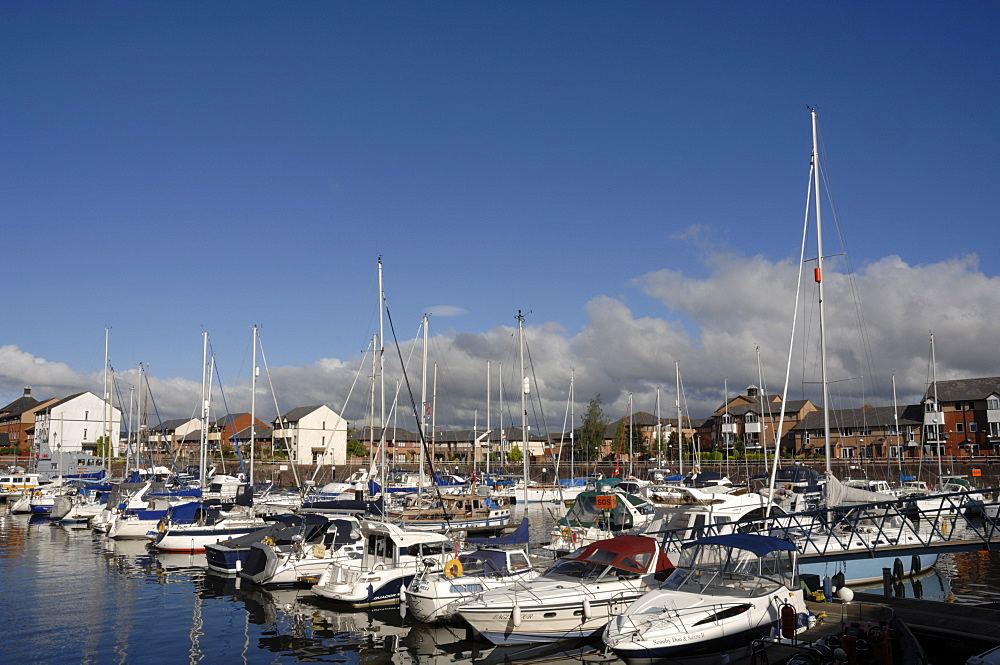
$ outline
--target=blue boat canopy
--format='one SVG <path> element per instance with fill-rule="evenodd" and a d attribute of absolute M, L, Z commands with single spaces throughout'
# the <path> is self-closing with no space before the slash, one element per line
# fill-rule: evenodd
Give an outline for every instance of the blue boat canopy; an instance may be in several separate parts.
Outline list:
<path fill-rule="evenodd" d="M 796 546 L 789 541 L 774 537 L 754 534 L 727 534 L 701 538 L 683 545 L 684 549 L 700 545 L 716 545 L 746 550 L 758 556 L 763 556 L 774 551 L 796 551 Z"/>
<path fill-rule="evenodd" d="M 476 545 L 495 546 L 501 546 L 525 543 L 529 543 L 529 522 L 527 518 L 523 518 L 519 525 L 514 531 L 502 536 L 492 537 L 474 537 L 466 538 L 467 543 Z"/>

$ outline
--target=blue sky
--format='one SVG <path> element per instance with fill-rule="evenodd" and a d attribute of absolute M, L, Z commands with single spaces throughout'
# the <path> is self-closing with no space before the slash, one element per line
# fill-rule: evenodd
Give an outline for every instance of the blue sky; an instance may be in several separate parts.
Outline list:
<path fill-rule="evenodd" d="M 15 398 L 27 384 L 39 398 L 93 388 L 103 366 L 104 328 L 111 327 L 111 360 L 123 387 L 133 381 L 137 363 L 148 364 L 157 400 L 172 417 L 196 409 L 203 330 L 208 330 L 231 411 L 248 410 L 250 325 L 259 324 L 280 410 L 321 401 L 340 411 L 377 324 L 376 260 L 382 256 L 387 300 L 397 335 L 409 343 L 430 311 L 431 361 L 439 364 L 439 420 L 449 427 L 484 422 L 486 360 L 513 368 L 511 332 L 518 309 L 526 312 L 527 337 L 548 420 L 561 420 L 572 370 L 579 412 L 598 393 L 611 417 L 622 416 L 630 391 L 637 410 L 652 411 L 656 386 L 673 405 L 674 361 L 680 361 L 692 417 L 719 405 L 727 378 L 731 393 L 759 380 L 755 350 L 760 345 L 766 387 L 775 393 L 783 380 L 810 153 L 809 105 L 818 108 L 827 174 L 858 286 L 883 400 L 893 372 L 905 397 L 924 392 L 930 329 L 937 335 L 939 377 L 1000 375 L 997 234 L 999 6 L 995 3 L 263 3 L 7 3 L 0 9 L 3 105 L 1 207 L 9 239 L 5 262 L 9 308 L 0 339 L 0 402 Z M 831 260 L 828 299 L 833 302 L 844 261 Z M 850 344 L 844 343 L 834 369 L 849 377 Z M 344 413 L 357 420 L 367 409 L 355 394 Z M 859 406 L 869 392 L 833 406 Z"/>

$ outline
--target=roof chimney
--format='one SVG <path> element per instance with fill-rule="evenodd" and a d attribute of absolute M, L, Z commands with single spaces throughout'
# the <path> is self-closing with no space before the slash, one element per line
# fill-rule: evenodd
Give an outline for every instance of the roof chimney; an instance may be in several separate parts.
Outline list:
<path fill-rule="evenodd" d="M 31 394 L 31 389 L 29 385 L 24 388 L 24 392 L 23 397 L 29 397 Z"/>
<path fill-rule="evenodd" d="M 747 397 L 754 397 L 758 395 L 759 388 L 752 384 L 747 387 Z"/>

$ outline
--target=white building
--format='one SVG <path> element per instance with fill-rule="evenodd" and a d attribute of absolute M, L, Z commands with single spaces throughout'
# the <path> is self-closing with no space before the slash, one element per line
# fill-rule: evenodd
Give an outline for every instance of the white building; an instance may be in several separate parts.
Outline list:
<path fill-rule="evenodd" d="M 57 401 L 36 413 L 34 437 L 35 445 L 40 455 L 64 452 L 84 452 L 97 453 L 98 439 L 107 436 L 114 446 L 113 454 L 118 456 L 120 441 L 121 411 L 116 407 L 110 406 L 94 393 L 81 392 Z"/>
<path fill-rule="evenodd" d="M 273 421 L 273 438 L 275 451 L 288 450 L 290 461 L 300 464 L 346 465 L 347 421 L 325 405 L 298 407 L 280 416 Z"/>

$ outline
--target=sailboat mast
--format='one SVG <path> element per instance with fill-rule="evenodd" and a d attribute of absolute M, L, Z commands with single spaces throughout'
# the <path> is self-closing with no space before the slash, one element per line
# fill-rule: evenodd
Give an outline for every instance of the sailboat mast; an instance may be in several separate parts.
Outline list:
<path fill-rule="evenodd" d="M 522 451 L 524 487 L 524 494 L 525 510 L 527 510 L 528 496 L 529 469 L 528 462 L 528 446 L 526 401 L 530 388 L 529 380 L 524 371 L 524 346 L 523 325 L 524 317 L 519 309 L 517 317 L 518 322 L 519 340 L 520 366 L 520 372 L 522 380 L 521 400 L 522 422 Z"/>
<path fill-rule="evenodd" d="M 633 417 L 632 413 L 633 401 L 633 395 L 630 391 L 628 399 L 628 425 L 629 447 L 629 476 L 634 477 L 633 464 Z"/>
<path fill-rule="evenodd" d="M 936 374 L 936 356 L 934 340 L 934 334 L 930 333 L 932 377 L 934 398 L 934 406 L 935 410 L 934 414 L 935 446 L 936 448 L 935 455 L 937 459 L 938 471 L 939 480 L 943 474 L 941 456 L 942 458 L 942 429 L 943 419 L 941 416 L 941 409 L 938 397 Z"/>
<path fill-rule="evenodd" d="M 199 456 L 199 484 L 202 489 L 207 488 L 207 441 L 210 399 L 208 395 L 211 388 L 209 373 L 208 354 L 208 332 L 203 330 L 203 357 L 201 430 Z"/>
<path fill-rule="evenodd" d="M 486 437 L 487 446 L 486 467 L 486 475 L 488 476 L 490 472 L 490 466 L 492 451 L 491 413 L 491 361 L 488 360 L 486 367 Z"/>
<path fill-rule="evenodd" d="M 384 363 L 384 301 L 382 268 L 381 255 L 378 258 L 378 286 L 379 308 L 379 339 L 378 354 L 379 364 L 380 408 L 379 420 L 380 430 L 380 440 L 384 438 L 385 418 Z"/>
<path fill-rule="evenodd" d="M 570 477 L 575 479 L 575 444 L 574 440 L 575 424 L 575 368 L 571 368 L 570 397 L 570 465 L 571 469 L 570 473 Z"/>
<path fill-rule="evenodd" d="M 824 446 L 827 476 L 831 475 L 830 409 L 829 389 L 827 373 L 827 355 L 824 304 L 824 292 L 822 279 L 823 251 L 823 236 L 822 231 L 819 163 L 818 144 L 817 113 L 813 108 L 811 112 L 812 130 L 812 142 L 813 182 L 815 197 L 815 211 L 817 254 L 817 263 L 814 273 L 814 278 L 818 287 L 818 312 L 821 362 L 821 378 L 823 398 L 824 428 Z"/>
<path fill-rule="evenodd" d="M 103 375 L 104 379 L 103 414 L 104 423 L 105 449 L 105 473 L 110 477 L 111 461 L 113 453 L 110 432 L 111 428 L 110 423 L 110 398 L 109 375 L 109 328 L 105 327 L 105 346 L 104 369 Z"/>
<path fill-rule="evenodd" d="M 679 473 L 683 476 L 684 471 L 683 458 L 683 445 L 682 422 L 681 402 L 680 391 L 680 382 L 679 361 L 675 361 L 676 398 L 677 420 L 677 437 L 679 465 Z"/>
<path fill-rule="evenodd" d="M 421 428 L 421 432 L 426 438 L 427 426 L 427 422 L 426 418 L 427 410 L 427 369 L 428 347 L 428 316 L 425 312 L 422 319 L 423 333 L 422 369 L 421 410 L 420 420 Z M 422 444 L 419 449 L 418 484 L 418 497 L 420 497 L 424 483 L 424 447 Z"/>
<path fill-rule="evenodd" d="M 253 343 L 252 356 L 251 381 L 251 421 L 250 425 L 249 456 L 250 460 L 249 471 L 249 482 L 252 488 L 254 480 L 255 452 L 254 445 L 255 447 L 256 393 L 256 382 L 259 371 L 257 364 L 257 354 L 258 328 L 255 324 L 252 328 L 252 339 Z"/>

